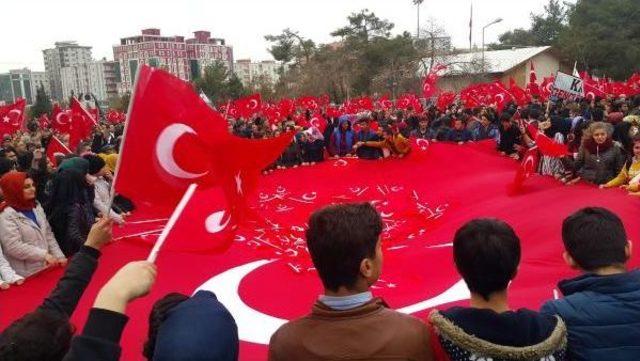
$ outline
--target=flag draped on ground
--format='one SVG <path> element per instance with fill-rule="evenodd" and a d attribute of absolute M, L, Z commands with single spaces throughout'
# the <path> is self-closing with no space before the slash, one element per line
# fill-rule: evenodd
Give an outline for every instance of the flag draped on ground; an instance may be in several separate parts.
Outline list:
<path fill-rule="evenodd" d="M 495 145 L 490 142 L 459 145 L 438 142 L 427 147 L 415 146 L 407 158 L 370 161 L 356 159 L 328 160 L 315 166 L 279 171 L 261 178 L 256 192 L 248 202 L 263 219 L 239 226 L 227 252 L 223 254 L 208 252 L 167 252 L 158 258 L 158 278 L 151 294 L 132 303 L 127 310 L 130 319 L 122 336 L 123 360 L 138 360 L 148 329 L 148 316 L 154 302 L 171 291 L 192 294 L 199 287 L 213 291 L 234 317 L 239 329 L 241 361 L 267 359 L 267 342 L 275 328 L 287 321 L 307 314 L 322 290 L 317 274 L 309 265 L 304 233 L 310 212 L 328 204 L 347 202 L 372 202 L 383 217 L 383 243 L 384 263 L 381 278 L 372 289 L 374 295 L 383 297 L 390 306 L 424 319 L 432 307 L 444 308 L 468 304 L 468 296 L 453 263 L 451 243 L 457 228 L 474 217 L 495 217 L 503 219 L 513 226 L 522 243 L 522 260 L 516 277 L 509 289 L 510 307 L 538 309 L 543 302 L 552 298 L 558 280 L 575 275 L 562 259 L 561 224 L 566 216 L 583 206 L 605 206 L 620 215 L 629 234 L 640 234 L 640 220 L 637 216 L 637 204 L 620 189 L 602 190 L 587 184 L 566 187 L 550 177 L 534 176 L 528 179 L 524 191 L 516 196 L 508 196 L 504 186 L 511 181 L 519 163 L 496 154 Z M 115 241 L 103 249 L 100 264 L 71 321 L 82 328 L 98 290 L 126 262 L 145 258 L 163 223 L 154 222 L 135 224 L 138 220 L 165 218 L 146 215 L 140 210 L 121 228 L 115 227 Z M 0 293 L 0 328 L 39 305 L 61 275 L 62 269 L 58 268 Z M 204 199 L 193 205 L 190 225 L 175 226 L 175 241 L 196 239 L 202 236 L 203 217 L 210 218 L 209 227 L 224 225 L 228 218 Z M 137 173 L 147 185 L 156 180 L 150 175 Z M 632 257 L 630 267 L 638 267 L 638 254 Z"/>

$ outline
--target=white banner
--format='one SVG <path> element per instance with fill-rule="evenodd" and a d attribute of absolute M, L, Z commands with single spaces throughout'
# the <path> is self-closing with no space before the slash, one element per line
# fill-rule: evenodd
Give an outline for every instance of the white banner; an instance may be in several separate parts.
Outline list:
<path fill-rule="evenodd" d="M 555 81 L 553 85 L 554 89 L 554 94 L 561 98 L 574 97 L 584 97 L 584 83 L 582 79 L 571 75 L 560 72 L 556 73 Z"/>

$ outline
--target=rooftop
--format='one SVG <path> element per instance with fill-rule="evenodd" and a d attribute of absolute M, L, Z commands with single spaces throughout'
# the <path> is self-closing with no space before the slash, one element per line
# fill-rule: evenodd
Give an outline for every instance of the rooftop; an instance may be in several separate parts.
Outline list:
<path fill-rule="evenodd" d="M 485 63 L 485 70 L 489 73 L 503 73 L 513 68 L 550 49 L 550 46 L 537 47 L 517 48 L 504 50 L 488 51 L 484 51 Z M 443 75 L 452 75 L 460 73 L 481 73 L 482 52 L 472 52 L 470 53 L 464 53 L 445 57 L 443 62 L 449 65 Z M 480 65 L 477 67 L 469 66 L 474 63 Z"/>

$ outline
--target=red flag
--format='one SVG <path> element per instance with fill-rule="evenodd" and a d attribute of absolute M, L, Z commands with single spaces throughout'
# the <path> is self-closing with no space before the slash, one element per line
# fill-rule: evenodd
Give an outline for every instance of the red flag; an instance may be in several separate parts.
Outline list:
<path fill-rule="evenodd" d="M 454 92 L 442 92 L 438 97 L 436 102 L 436 106 L 439 110 L 443 112 L 452 104 L 455 99 L 456 95 Z"/>
<path fill-rule="evenodd" d="M 56 136 L 52 136 L 50 141 L 47 147 L 46 154 L 49 160 L 54 164 L 56 164 L 55 157 L 56 154 L 60 153 L 64 155 L 70 154 L 73 152 L 69 148 L 62 143 Z"/>
<path fill-rule="evenodd" d="M 220 187 L 213 187 L 208 189 L 197 189 L 190 198 L 164 243 L 161 251 L 172 251 L 202 253 L 220 253 L 226 251 L 233 242 L 237 226 L 224 193 Z"/>
<path fill-rule="evenodd" d="M 91 112 L 85 109 L 80 102 L 76 98 L 72 98 L 71 101 L 70 108 L 73 115 L 77 115 L 82 117 L 83 122 L 88 124 L 97 125 L 97 121 L 91 113 Z"/>
<path fill-rule="evenodd" d="M 255 183 L 261 170 L 274 160 L 291 141 L 291 135 L 287 134 L 275 139 L 263 140 L 252 140 L 235 137 L 228 133 L 226 120 L 203 101 L 189 84 L 161 70 L 145 66 L 140 69 L 120 155 L 119 167 L 116 173 L 115 188 L 117 192 L 130 198 L 140 207 L 152 212 L 168 212 L 177 204 L 190 184 L 197 183 L 202 189 L 216 185 L 226 186 L 225 191 L 230 204 L 237 208 L 243 207 L 239 203 Z"/>
<path fill-rule="evenodd" d="M 49 128 L 51 122 L 50 121 L 48 118 L 47 114 L 42 114 L 38 119 L 38 124 L 40 129 L 44 129 Z"/>
<path fill-rule="evenodd" d="M 0 106 L 0 135 L 7 134 L 13 134 L 24 126 L 24 122 L 25 116 L 24 112 L 26 104 L 26 100 L 22 98 L 11 104 L 4 106 Z"/>
<path fill-rule="evenodd" d="M 567 145 L 557 143 L 548 137 L 541 131 L 532 124 L 527 124 L 527 130 L 529 134 L 535 142 L 539 150 L 543 155 L 553 157 L 562 157 L 569 154 Z"/>
<path fill-rule="evenodd" d="M 523 158 L 520 165 L 517 170 L 513 182 L 510 186 L 509 193 L 514 194 L 520 191 L 526 179 L 536 172 L 538 168 L 539 158 L 539 154 L 538 149 L 535 145 L 534 147 L 528 149 Z"/>
<path fill-rule="evenodd" d="M 327 126 L 327 122 L 324 118 L 321 113 L 315 113 L 311 118 L 309 121 L 309 124 L 317 128 L 323 134 Z"/>
<path fill-rule="evenodd" d="M 378 107 L 384 110 L 387 110 L 393 107 L 393 103 L 386 94 L 385 96 L 380 97 L 377 102 L 378 103 Z"/>
<path fill-rule="evenodd" d="M 125 120 L 127 116 L 123 113 L 116 110 L 110 109 L 106 114 L 105 118 L 109 123 L 114 124 L 118 124 Z"/>
<path fill-rule="evenodd" d="M 530 95 L 533 96 L 538 96 L 540 95 L 540 91 L 539 87 L 537 83 L 537 77 L 536 75 L 533 61 L 532 60 L 530 67 L 531 67 L 529 75 L 529 81 L 527 85 L 527 89 Z"/>
<path fill-rule="evenodd" d="M 306 110 L 316 111 L 319 107 L 318 99 L 312 96 L 304 96 L 302 97 L 301 97 L 296 100 L 296 104 Z"/>
<path fill-rule="evenodd" d="M 292 114 L 295 110 L 295 104 L 294 100 L 285 98 L 281 99 L 277 106 L 282 116 L 285 117 Z"/>
<path fill-rule="evenodd" d="M 437 93 L 437 88 L 438 72 L 446 68 L 446 66 L 440 65 L 436 65 L 429 73 L 425 78 L 422 85 L 423 95 L 426 98 L 430 98 Z"/>
<path fill-rule="evenodd" d="M 241 117 L 249 118 L 261 110 L 261 95 L 257 93 L 236 100 L 233 104 L 238 111 Z"/>
<path fill-rule="evenodd" d="M 530 98 L 527 94 L 522 88 L 518 86 L 513 78 L 510 78 L 510 86 L 509 90 L 518 106 L 523 106 L 527 104 L 529 102 Z"/>
<path fill-rule="evenodd" d="M 71 116 L 70 111 L 61 109 L 61 107 L 56 103 L 53 107 L 52 113 L 52 117 L 51 126 L 54 130 L 60 133 L 68 133 L 71 125 Z"/>
<path fill-rule="evenodd" d="M 529 83 L 537 83 L 537 76 L 535 70 L 533 61 L 532 60 L 530 64 Z"/>

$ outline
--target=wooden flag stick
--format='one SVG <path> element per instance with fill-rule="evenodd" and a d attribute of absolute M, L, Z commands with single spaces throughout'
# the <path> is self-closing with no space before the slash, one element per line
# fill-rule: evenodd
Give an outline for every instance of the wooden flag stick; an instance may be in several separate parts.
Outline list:
<path fill-rule="evenodd" d="M 163 245 L 167 237 L 177 221 L 179 217 L 185 209 L 188 202 L 191 198 L 197 187 L 197 183 L 191 183 L 185 193 L 173 212 L 159 237 L 149 255 L 147 259 L 150 263 L 155 263 L 159 252 Z"/>

